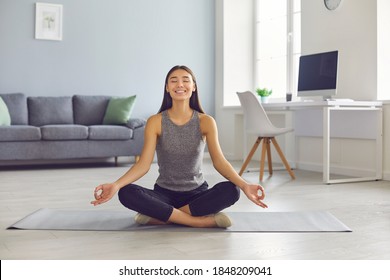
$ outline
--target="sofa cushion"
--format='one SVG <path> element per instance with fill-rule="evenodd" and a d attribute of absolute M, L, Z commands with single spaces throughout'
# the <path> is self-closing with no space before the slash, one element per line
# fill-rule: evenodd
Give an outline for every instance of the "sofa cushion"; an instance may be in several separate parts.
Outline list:
<path fill-rule="evenodd" d="M 127 127 L 122 126 L 106 125 L 97 125 L 95 126 L 90 126 L 89 129 L 89 139 L 92 140 L 127 140 L 132 139 L 133 135 L 133 130 L 132 130 Z"/>
<path fill-rule="evenodd" d="M 88 125 L 99 125 L 103 123 L 104 116 L 110 97 L 108 96 L 96 96 L 78 95 L 74 95 L 73 100 L 74 120 L 75 124 Z"/>
<path fill-rule="evenodd" d="M 134 107 L 136 97 L 135 95 L 133 96 L 123 98 L 119 97 L 112 97 L 109 102 L 107 107 L 103 121 L 103 124 L 122 125 L 127 123 L 130 118 L 130 116 Z"/>
<path fill-rule="evenodd" d="M 11 125 L 28 125 L 28 119 L 27 100 L 26 96 L 22 93 L 12 93 L 10 94 L 0 94 L 0 95 L 7 106 L 11 119 Z"/>
<path fill-rule="evenodd" d="M 88 137 L 88 127 L 80 125 L 47 125 L 41 127 L 41 131 L 42 139 L 45 140 L 86 140 Z"/>
<path fill-rule="evenodd" d="M 6 105 L 1 96 L 0 97 L 0 126 L 10 126 L 11 124 L 11 118 L 8 109 L 7 105 Z"/>
<path fill-rule="evenodd" d="M 72 97 L 28 97 L 29 123 L 31 125 L 38 126 L 42 126 L 52 124 L 73 124 L 73 116 Z"/>
<path fill-rule="evenodd" d="M 15 141 L 37 141 L 41 139 L 41 133 L 39 128 L 34 126 L 20 125 L 14 125 L 12 126 L 1 126 L 0 129 L 0 142 Z"/>

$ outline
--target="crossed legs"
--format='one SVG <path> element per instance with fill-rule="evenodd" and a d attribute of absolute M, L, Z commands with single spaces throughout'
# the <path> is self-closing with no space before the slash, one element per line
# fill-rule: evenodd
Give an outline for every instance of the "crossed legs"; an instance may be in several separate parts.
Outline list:
<path fill-rule="evenodd" d="M 133 184 L 123 187 L 118 194 L 120 202 L 126 207 L 147 216 L 151 217 L 147 224 L 161 224 L 174 223 L 194 227 L 217 227 L 217 221 L 213 214 L 217 213 L 226 208 L 234 204 L 239 198 L 240 191 L 235 185 L 230 182 L 222 182 L 209 189 L 207 183 L 204 184 L 195 190 L 186 192 L 177 192 L 164 189 L 156 185 L 152 190 Z"/>

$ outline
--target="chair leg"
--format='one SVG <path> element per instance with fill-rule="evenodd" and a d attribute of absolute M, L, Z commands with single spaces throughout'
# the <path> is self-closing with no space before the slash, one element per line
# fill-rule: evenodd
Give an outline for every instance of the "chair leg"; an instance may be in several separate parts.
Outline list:
<path fill-rule="evenodd" d="M 290 166 L 287 161 L 275 138 L 273 137 L 272 136 L 271 140 L 275 147 L 281 159 L 290 175 L 292 179 L 295 179 L 295 176 L 293 172 L 290 167 Z"/>
<path fill-rule="evenodd" d="M 247 157 L 242 166 L 240 172 L 239 170 L 239 175 L 241 176 L 245 170 L 250 161 L 253 156 L 253 155 L 258 147 L 262 139 L 261 137 L 258 137 L 250 152 Z"/>
<path fill-rule="evenodd" d="M 261 158 L 260 163 L 260 168 L 259 181 L 261 182 L 263 179 L 264 170 L 265 158 L 266 153 L 267 149 L 267 144 L 268 138 L 264 138 L 262 148 Z"/>
<path fill-rule="evenodd" d="M 269 174 L 272 175 L 273 173 L 272 162 L 271 151 L 270 147 L 271 149 L 271 142 L 269 138 L 267 138 L 267 156 L 268 164 Z"/>

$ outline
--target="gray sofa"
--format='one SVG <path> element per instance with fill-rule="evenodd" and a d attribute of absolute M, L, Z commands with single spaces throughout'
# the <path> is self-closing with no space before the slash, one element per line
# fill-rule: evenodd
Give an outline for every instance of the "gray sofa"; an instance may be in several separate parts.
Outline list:
<path fill-rule="evenodd" d="M 27 97 L 21 93 L 12 94 L 0 94 L 8 109 L 11 120 L 11 126 L 0 126 L 0 162 L 31 160 L 85 159 L 96 158 L 106 158 L 124 156 L 139 156 L 143 147 L 145 120 L 131 117 L 126 125 L 103 125 L 103 118 L 111 96 L 95 96 L 81 95 L 54 97 Z"/>

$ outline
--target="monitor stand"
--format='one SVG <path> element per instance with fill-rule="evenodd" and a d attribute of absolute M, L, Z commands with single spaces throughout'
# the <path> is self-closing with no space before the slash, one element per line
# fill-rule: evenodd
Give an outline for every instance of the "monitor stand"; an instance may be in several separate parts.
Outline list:
<path fill-rule="evenodd" d="M 323 99 L 323 101 L 335 101 L 338 100 L 330 96 L 324 96 Z"/>

